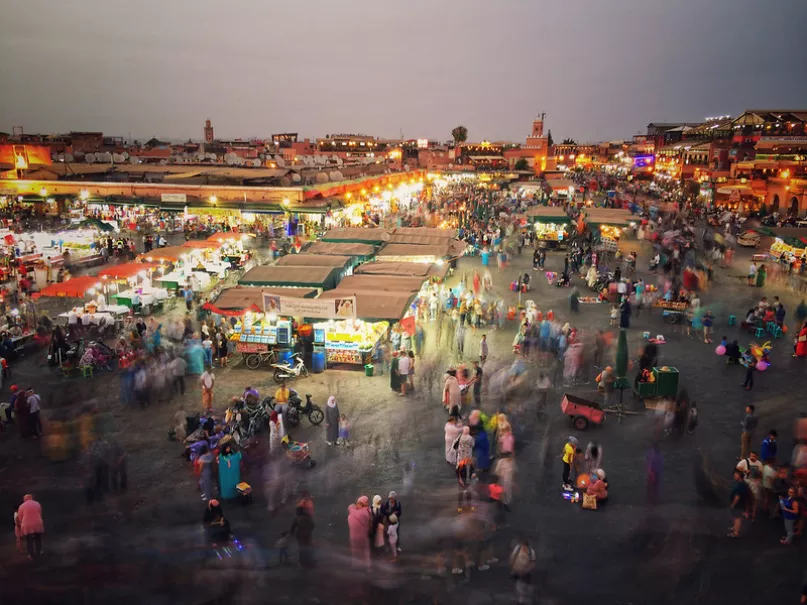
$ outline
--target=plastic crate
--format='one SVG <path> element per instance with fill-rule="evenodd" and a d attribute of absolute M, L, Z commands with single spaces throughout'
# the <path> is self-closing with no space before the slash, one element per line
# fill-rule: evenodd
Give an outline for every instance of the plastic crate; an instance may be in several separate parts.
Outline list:
<path fill-rule="evenodd" d="M 637 393 L 639 397 L 644 398 L 651 398 L 656 396 L 657 388 L 656 382 L 639 382 L 638 384 Z"/>
<path fill-rule="evenodd" d="M 666 397 L 674 397 L 678 394 L 679 376 L 679 371 L 673 367 L 667 366 L 663 372 L 660 368 L 653 368 L 653 373 L 656 379 L 656 392 L 657 396 Z"/>

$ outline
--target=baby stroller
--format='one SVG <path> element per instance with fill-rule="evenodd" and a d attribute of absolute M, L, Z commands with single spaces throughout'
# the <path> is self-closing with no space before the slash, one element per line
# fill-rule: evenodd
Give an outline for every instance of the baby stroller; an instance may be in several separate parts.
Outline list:
<path fill-rule="evenodd" d="M 281 446 L 287 456 L 294 464 L 306 469 L 312 468 L 316 465 L 316 461 L 311 458 L 309 447 L 308 443 L 293 441 L 286 434 L 281 441 Z"/>

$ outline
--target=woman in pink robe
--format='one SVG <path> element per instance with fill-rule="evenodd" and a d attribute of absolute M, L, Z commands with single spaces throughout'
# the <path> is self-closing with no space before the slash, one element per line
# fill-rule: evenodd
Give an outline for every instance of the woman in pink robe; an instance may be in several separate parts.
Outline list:
<path fill-rule="evenodd" d="M 370 561 L 370 532 L 372 520 L 371 514 L 369 508 L 369 498 L 366 496 L 361 496 L 356 503 L 348 506 L 348 522 L 350 537 L 350 544 L 353 567 L 363 567 L 369 571 L 371 566 Z"/>

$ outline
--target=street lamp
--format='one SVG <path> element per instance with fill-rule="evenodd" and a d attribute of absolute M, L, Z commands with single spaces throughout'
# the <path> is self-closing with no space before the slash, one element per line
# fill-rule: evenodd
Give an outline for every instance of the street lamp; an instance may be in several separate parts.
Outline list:
<path fill-rule="evenodd" d="M 44 198 L 47 197 L 48 192 L 46 188 L 42 187 L 39 192 L 39 195 Z"/>
<path fill-rule="evenodd" d="M 216 195 L 211 195 L 209 198 L 210 203 L 215 206 L 216 205 L 218 200 Z"/>

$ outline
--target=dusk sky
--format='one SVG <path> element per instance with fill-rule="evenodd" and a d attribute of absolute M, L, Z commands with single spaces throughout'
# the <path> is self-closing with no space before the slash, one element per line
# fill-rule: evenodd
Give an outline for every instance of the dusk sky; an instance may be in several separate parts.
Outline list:
<path fill-rule="evenodd" d="M 218 138 L 265 137 L 274 132 L 297 132 L 310 138 L 336 132 L 364 133 L 382 137 L 449 139 L 452 126 L 467 125 L 470 140 L 523 140 L 535 115 L 544 111 L 556 142 L 566 136 L 585 141 L 624 138 L 643 130 L 650 121 L 695 121 L 711 115 L 736 114 L 747 108 L 804 109 L 807 105 L 807 2 L 800 0 L 411 0 L 403 2 L 361 0 L 285 2 L 275 0 L 197 1 L 161 0 L 0 0 L 3 16 L 0 20 L 0 132 L 22 125 L 26 132 L 102 131 L 107 135 L 201 139 L 204 119 L 212 119 Z"/>

